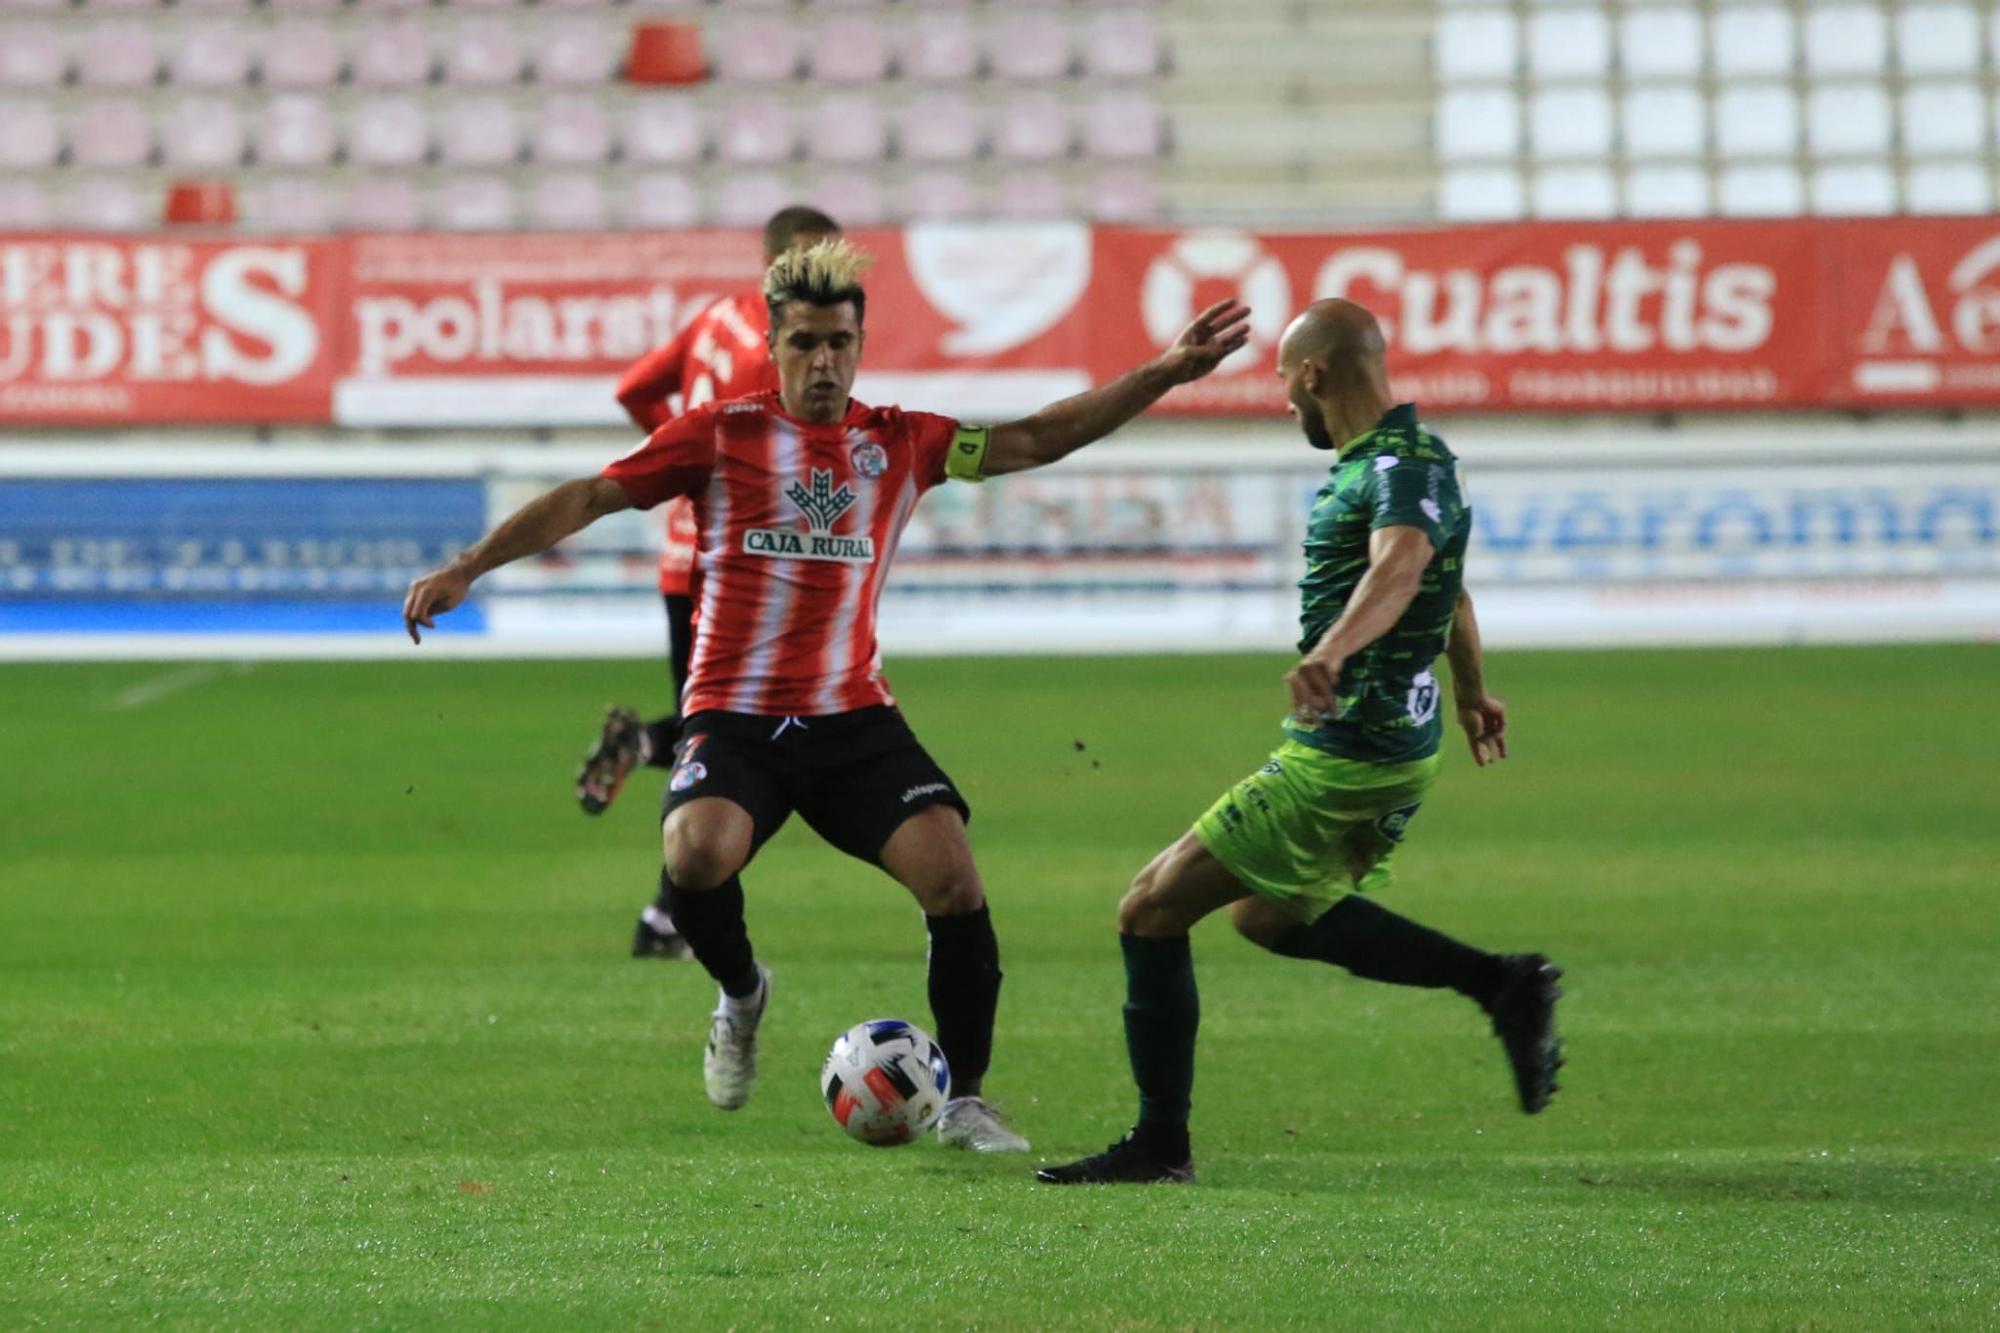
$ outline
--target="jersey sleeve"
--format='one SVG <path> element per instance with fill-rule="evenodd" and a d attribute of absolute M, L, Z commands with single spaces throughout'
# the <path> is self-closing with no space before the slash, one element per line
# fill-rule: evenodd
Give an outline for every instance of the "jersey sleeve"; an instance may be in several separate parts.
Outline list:
<path fill-rule="evenodd" d="M 600 474 L 620 484 L 636 508 L 649 509 L 673 497 L 695 495 L 707 486 L 715 461 L 715 414 L 708 409 L 698 409 L 668 421 L 633 450 L 605 467 Z"/>
<path fill-rule="evenodd" d="M 964 424 L 951 418 L 925 413 L 906 413 L 905 417 L 917 456 L 916 474 L 928 489 L 949 479 L 974 482 L 985 481 L 983 467 L 991 428 Z"/>
<path fill-rule="evenodd" d="M 619 381 L 616 391 L 617 400 L 639 428 L 652 431 L 665 424 L 671 416 L 668 400 L 674 393 L 682 391 L 688 332 L 684 329 L 679 335 L 646 355 L 629 367 Z"/>
<path fill-rule="evenodd" d="M 1447 525 L 1453 523 L 1460 504 L 1455 468 L 1449 463 L 1406 458 L 1387 453 L 1374 459 L 1374 502 L 1370 530 L 1393 526 L 1413 526 L 1425 532 L 1435 550 L 1440 551 L 1445 547 Z"/>

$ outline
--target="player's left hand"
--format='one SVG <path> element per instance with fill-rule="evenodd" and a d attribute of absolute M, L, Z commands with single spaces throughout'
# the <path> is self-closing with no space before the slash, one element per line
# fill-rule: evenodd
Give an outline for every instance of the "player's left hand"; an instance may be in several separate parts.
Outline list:
<path fill-rule="evenodd" d="M 1177 385 L 1207 376 L 1227 357 L 1246 346 L 1250 335 L 1250 308 L 1232 299 L 1219 302 L 1200 313 L 1162 354 L 1160 360 Z"/>
<path fill-rule="evenodd" d="M 1344 658 L 1314 649 L 1287 673 L 1286 679 L 1296 715 L 1305 720 L 1332 718 L 1338 711 L 1336 690 Z"/>
<path fill-rule="evenodd" d="M 1507 758 L 1505 733 L 1507 723 L 1505 703 L 1490 695 L 1483 695 L 1477 698 L 1461 700 L 1457 708 L 1458 722 L 1465 732 L 1476 765 L 1481 767 Z"/>

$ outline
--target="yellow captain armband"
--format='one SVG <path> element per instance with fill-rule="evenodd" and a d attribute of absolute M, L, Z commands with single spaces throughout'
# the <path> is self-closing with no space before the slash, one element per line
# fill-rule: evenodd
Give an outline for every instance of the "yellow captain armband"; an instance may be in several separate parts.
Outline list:
<path fill-rule="evenodd" d="M 948 478 L 971 482 L 982 482 L 985 478 L 983 468 L 990 441 L 991 427 L 962 425 L 955 431 L 945 462 L 945 473 Z"/>

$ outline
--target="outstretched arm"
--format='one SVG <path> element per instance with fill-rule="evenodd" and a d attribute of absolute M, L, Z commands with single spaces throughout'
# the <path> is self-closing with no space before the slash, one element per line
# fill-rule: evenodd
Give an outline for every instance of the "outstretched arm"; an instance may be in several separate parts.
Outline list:
<path fill-rule="evenodd" d="M 1446 646 L 1446 657 L 1453 680 L 1453 692 L 1459 724 L 1465 732 L 1476 764 L 1482 767 L 1507 757 L 1505 734 L 1507 723 L 1505 704 L 1487 692 L 1483 674 L 1483 651 L 1471 595 L 1462 587 Z"/>
<path fill-rule="evenodd" d="M 1375 528 L 1370 539 L 1370 564 L 1340 616 L 1286 678 L 1295 707 L 1307 715 L 1331 715 L 1336 711 L 1337 683 L 1344 661 L 1392 629 L 1421 588 L 1422 576 L 1434 553 L 1431 539 L 1421 527 L 1400 524 Z"/>
<path fill-rule="evenodd" d="M 992 429 L 980 473 L 995 476 L 1048 465 L 1105 436 L 1142 413 L 1171 388 L 1207 375 L 1225 358 L 1247 344 L 1249 309 L 1232 300 L 1216 304 L 1200 314 L 1161 355 L 1111 382 L 1047 406 L 1028 417 Z"/>
<path fill-rule="evenodd" d="M 415 581 L 410 588 L 402 611 L 407 631 L 414 642 L 422 642 L 418 627 L 435 628 L 434 618 L 462 604 L 476 578 L 509 562 L 546 550 L 602 516 L 633 507 L 625 488 L 609 478 L 599 476 L 567 481 L 521 508 L 451 563 Z"/>

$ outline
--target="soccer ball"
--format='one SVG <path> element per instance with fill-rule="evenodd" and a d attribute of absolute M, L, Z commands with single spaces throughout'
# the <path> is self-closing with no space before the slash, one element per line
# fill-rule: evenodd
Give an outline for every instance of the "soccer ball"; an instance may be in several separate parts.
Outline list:
<path fill-rule="evenodd" d="M 872 1146 L 893 1146 L 915 1141 L 936 1122 L 949 1096 L 950 1072 L 943 1052 L 927 1033 L 899 1019 L 875 1019 L 855 1025 L 835 1040 L 822 1068 L 821 1091 L 833 1117 L 850 1137 Z"/>

